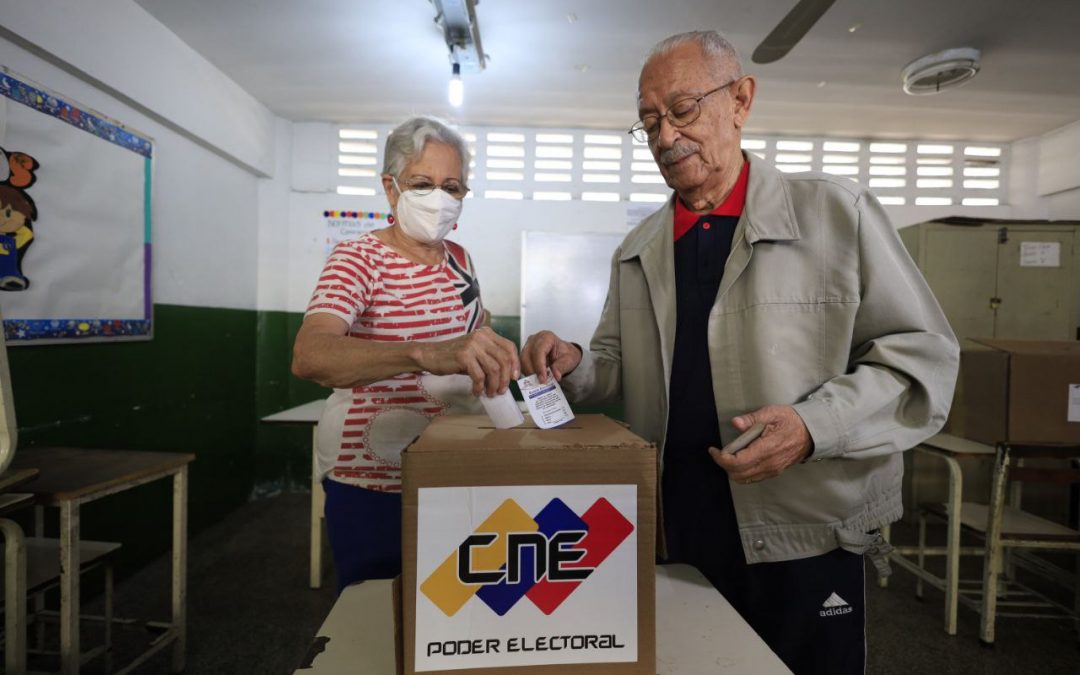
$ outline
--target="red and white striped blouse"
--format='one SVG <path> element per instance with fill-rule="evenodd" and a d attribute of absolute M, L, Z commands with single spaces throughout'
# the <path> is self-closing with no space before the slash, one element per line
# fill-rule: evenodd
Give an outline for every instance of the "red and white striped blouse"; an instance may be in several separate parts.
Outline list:
<path fill-rule="evenodd" d="M 357 339 L 384 342 L 436 341 L 454 338 L 478 328 L 482 314 L 479 288 L 469 256 L 462 246 L 446 240 L 444 261 L 435 265 L 418 264 L 403 257 L 371 233 L 335 246 L 321 274 L 306 314 L 328 313 L 343 319 L 350 327 L 347 335 Z M 404 373 L 393 378 L 350 389 L 334 389 L 319 426 L 316 470 L 320 475 L 373 490 L 397 491 L 401 489 L 400 452 L 439 414 L 477 411 L 478 403 L 471 393 L 471 381 L 465 375 L 435 376 L 428 373 Z"/>

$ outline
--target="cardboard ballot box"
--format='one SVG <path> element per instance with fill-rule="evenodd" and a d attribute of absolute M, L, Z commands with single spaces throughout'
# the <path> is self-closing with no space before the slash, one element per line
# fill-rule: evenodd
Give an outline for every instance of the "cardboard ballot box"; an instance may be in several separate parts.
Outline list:
<path fill-rule="evenodd" d="M 403 669 L 406 674 L 436 672 L 497 674 L 655 674 L 655 549 L 657 460 L 655 447 L 603 415 L 581 415 L 563 427 L 541 431 L 530 421 L 518 428 L 496 430 L 486 416 L 447 416 L 437 418 L 403 454 L 403 570 L 401 594 Z"/>
<path fill-rule="evenodd" d="M 986 348 L 966 349 L 961 354 L 962 393 L 954 403 L 950 427 L 958 435 L 989 444 L 1004 442 L 1026 444 L 1080 443 L 1080 342 L 978 339 L 973 340 Z"/>

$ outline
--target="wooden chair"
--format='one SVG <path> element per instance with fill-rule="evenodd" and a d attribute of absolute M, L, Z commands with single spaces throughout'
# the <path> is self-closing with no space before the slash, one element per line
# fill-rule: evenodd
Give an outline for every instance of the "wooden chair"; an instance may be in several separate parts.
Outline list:
<path fill-rule="evenodd" d="M 1023 616 L 1042 618 L 1078 617 L 1077 611 L 1080 607 L 1080 589 L 1077 585 L 1077 574 L 1070 574 L 1055 565 L 1033 556 L 1018 556 L 1018 562 L 1033 563 L 1034 571 L 1072 586 L 1075 600 L 1072 608 L 1036 593 L 1036 602 L 1011 600 L 1010 584 L 1016 581 L 1003 575 L 1008 552 L 1046 551 L 1055 550 L 1080 552 L 1080 532 L 1007 505 L 1006 498 L 1010 487 L 1026 482 L 1069 484 L 1080 483 L 1080 469 L 1075 468 L 1075 462 L 1068 468 L 1032 468 L 1014 465 L 1025 459 L 1047 458 L 1065 460 L 1080 459 L 1080 446 L 1015 445 L 997 444 L 989 505 L 985 509 L 985 520 L 982 530 L 985 535 L 985 556 L 982 592 L 980 639 L 990 645 L 994 642 L 995 621 L 998 616 Z M 1035 610 L 1014 613 L 999 611 L 999 605 L 1003 607 L 1021 607 Z M 977 515 L 977 505 L 965 506 L 965 514 Z M 969 527 L 979 529 L 973 522 Z"/>
<path fill-rule="evenodd" d="M 1080 447 L 1060 446 L 1024 446 L 1000 444 L 995 447 L 964 441 L 965 447 L 949 447 L 927 448 L 950 462 L 951 494 L 948 504 L 924 503 L 919 505 L 918 545 L 898 548 L 891 559 L 918 576 L 916 595 L 921 598 L 924 581 L 944 591 L 946 598 L 946 632 L 956 634 L 956 607 L 961 603 L 981 614 L 980 639 L 987 644 L 993 644 L 995 619 L 999 616 L 1020 618 L 1075 619 L 1080 611 L 1080 594 L 1076 575 L 1032 553 L 1037 550 L 1080 551 L 1080 531 L 1024 511 L 1020 507 L 1023 482 L 1080 483 L 1080 470 L 1073 468 L 1047 469 L 1016 466 L 1027 458 L 1050 458 L 1075 461 L 1080 455 Z M 976 446 L 984 448 L 995 461 L 988 504 L 968 502 L 960 503 L 958 453 L 972 450 Z M 1076 591 L 1075 607 L 1069 607 L 1033 589 L 1016 578 L 1016 568 L 1022 568 Z M 948 524 L 948 542 L 945 548 L 926 546 L 926 524 L 928 517 L 943 520 Z M 983 576 L 975 579 L 961 579 L 959 575 L 960 556 L 982 556 Z M 946 555 L 946 577 L 938 577 L 926 568 L 925 559 L 937 555 Z M 960 531 L 981 539 L 982 546 L 961 546 Z"/>
<path fill-rule="evenodd" d="M 21 675 L 26 670 L 26 640 L 25 593 L 26 563 L 25 536 L 19 524 L 6 518 L 0 518 L 0 534 L 5 544 L 4 569 L 6 611 L 5 616 L 5 671 L 13 675 Z M 8 488 L 13 488 L 26 480 L 26 473 L 13 477 L 6 471 L 13 458 L 17 442 L 17 429 L 10 376 L 3 329 L 3 318 L 0 314 L 0 483 L 7 483 L 0 490 L 0 514 L 15 510 L 29 501 L 29 495 L 2 494 Z"/>

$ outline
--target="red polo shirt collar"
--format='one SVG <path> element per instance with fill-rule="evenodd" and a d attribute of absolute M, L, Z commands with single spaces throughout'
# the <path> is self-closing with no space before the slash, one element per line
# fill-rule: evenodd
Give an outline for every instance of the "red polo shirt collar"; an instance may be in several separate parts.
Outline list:
<path fill-rule="evenodd" d="M 706 215 L 729 216 L 739 217 L 744 210 L 749 171 L 749 162 L 745 160 L 740 174 L 733 188 L 725 200 L 713 210 L 707 214 L 699 214 L 692 211 L 684 205 L 681 199 L 676 196 L 673 234 L 676 241 L 696 225 L 698 221 Z"/>

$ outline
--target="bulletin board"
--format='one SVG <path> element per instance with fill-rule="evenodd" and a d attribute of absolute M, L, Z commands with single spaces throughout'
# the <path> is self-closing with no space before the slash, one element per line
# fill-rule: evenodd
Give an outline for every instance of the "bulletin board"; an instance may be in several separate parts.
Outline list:
<path fill-rule="evenodd" d="M 152 338 L 151 254 L 151 192 L 153 140 L 0 66 L 0 302 L 4 332 L 9 345 Z"/>

